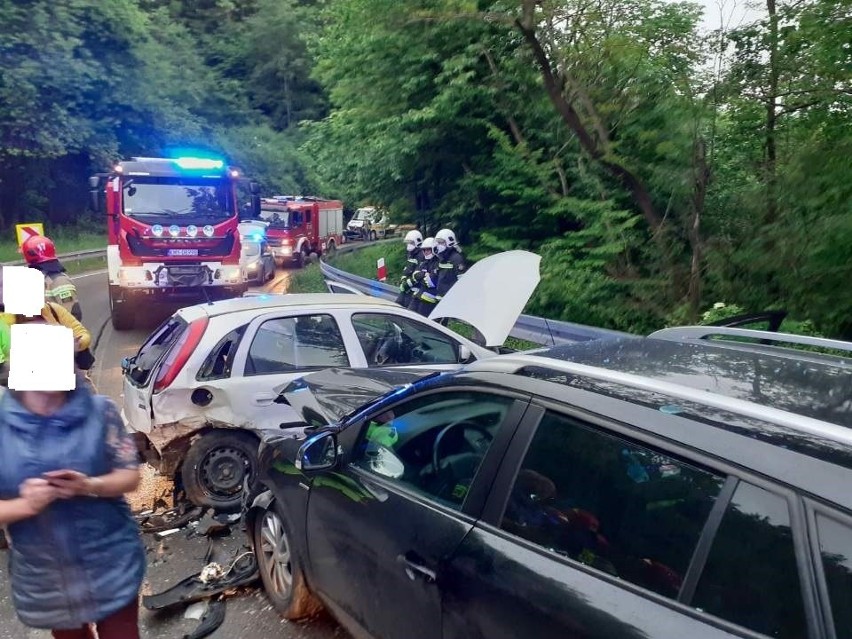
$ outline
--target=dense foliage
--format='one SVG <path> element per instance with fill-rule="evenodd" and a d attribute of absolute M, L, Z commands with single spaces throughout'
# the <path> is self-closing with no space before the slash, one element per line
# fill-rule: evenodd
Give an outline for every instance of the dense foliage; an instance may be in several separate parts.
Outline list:
<path fill-rule="evenodd" d="M 527 248 L 542 254 L 542 282 L 530 313 L 641 332 L 667 323 L 696 321 L 718 301 L 750 311 L 782 306 L 823 334 L 852 336 L 852 295 L 843 292 L 852 275 L 852 43 L 852 14 L 843 0 L 767 0 L 753 21 L 709 34 L 699 34 L 700 9 L 687 1 L 643 0 L 115 0 L 106 12 L 95 0 L 0 2 L 0 213 L 4 224 L 39 214 L 61 222 L 83 211 L 86 173 L 120 154 L 156 153 L 168 145 L 211 145 L 259 178 L 268 192 L 301 191 L 390 206 L 399 221 L 415 221 L 428 231 L 452 224 L 472 258 L 508 248 Z"/>

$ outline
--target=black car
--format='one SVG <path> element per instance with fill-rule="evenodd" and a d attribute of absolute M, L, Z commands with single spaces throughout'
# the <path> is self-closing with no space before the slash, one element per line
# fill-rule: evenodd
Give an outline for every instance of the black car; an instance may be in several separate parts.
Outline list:
<path fill-rule="evenodd" d="M 808 346 L 834 348 L 835 354 L 805 353 L 776 345 L 800 338 L 731 328 L 711 330 L 716 336 L 750 338 L 748 343 L 706 339 L 711 329 L 664 332 L 648 338 L 593 342 L 492 358 L 455 373 L 331 370 L 304 377 L 285 390 L 280 399 L 303 411 L 307 428 L 297 439 L 282 431 L 266 434 L 260 450 L 260 481 L 244 513 L 268 596 L 284 617 L 299 618 L 326 606 L 353 635 L 381 638 L 714 638 L 718 637 L 843 638 L 852 635 L 852 361 L 844 358 L 852 344 L 806 339 Z"/>

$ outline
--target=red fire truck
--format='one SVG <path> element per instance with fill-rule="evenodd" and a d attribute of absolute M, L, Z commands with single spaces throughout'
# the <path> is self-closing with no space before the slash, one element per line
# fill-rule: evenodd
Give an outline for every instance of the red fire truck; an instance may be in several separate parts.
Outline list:
<path fill-rule="evenodd" d="M 153 302 L 179 302 L 188 304 L 240 296 L 248 289 L 240 264 L 241 247 L 238 226 L 241 210 L 246 217 L 257 217 L 260 202 L 258 185 L 241 177 L 239 170 L 225 165 L 224 160 L 198 157 L 160 158 L 135 157 L 119 163 L 108 173 L 97 174 L 89 179 L 93 208 L 97 211 L 103 207 L 107 213 L 108 236 L 107 257 L 111 319 L 116 330 L 132 329 L 138 309 Z M 238 201 L 238 185 L 248 183 L 251 202 L 242 210 Z"/>
<path fill-rule="evenodd" d="M 311 253 L 323 254 L 332 252 L 345 241 L 343 222 L 343 205 L 341 201 L 304 196 L 277 196 L 273 198 L 264 198 L 260 204 L 259 218 L 269 224 L 265 236 L 279 266 L 290 262 L 300 268 Z"/>

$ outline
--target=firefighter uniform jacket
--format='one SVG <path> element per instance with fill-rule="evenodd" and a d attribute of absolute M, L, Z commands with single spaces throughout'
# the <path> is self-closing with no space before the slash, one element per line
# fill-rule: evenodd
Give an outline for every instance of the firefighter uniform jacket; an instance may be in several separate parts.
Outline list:
<path fill-rule="evenodd" d="M 73 315 L 62 306 L 54 303 L 49 302 L 43 307 L 41 315 L 48 324 L 55 325 L 61 325 L 71 329 L 75 339 L 75 351 L 79 352 L 89 349 L 91 342 L 91 334 Z"/>
<path fill-rule="evenodd" d="M 466 269 L 466 261 L 462 253 L 454 247 L 449 247 L 441 254 L 439 254 L 438 273 L 435 295 L 440 300 L 449 291 Z"/>
<path fill-rule="evenodd" d="M 54 303 L 60 305 L 73 315 L 77 321 L 82 321 L 82 315 L 77 294 L 77 289 L 68 275 L 64 272 L 54 272 L 52 273 L 45 273 L 45 301 Z"/>
<path fill-rule="evenodd" d="M 426 259 L 424 258 L 419 265 L 412 278 L 419 291 L 415 296 L 415 301 L 419 300 L 428 304 L 434 304 L 438 301 L 436 295 L 438 276 L 438 270 L 439 262 L 437 258 Z"/>
<path fill-rule="evenodd" d="M 417 288 L 417 285 L 413 278 L 414 273 L 418 270 L 419 265 L 424 261 L 423 251 L 420 248 L 408 253 L 402 275 L 400 290 L 403 292 Z"/>

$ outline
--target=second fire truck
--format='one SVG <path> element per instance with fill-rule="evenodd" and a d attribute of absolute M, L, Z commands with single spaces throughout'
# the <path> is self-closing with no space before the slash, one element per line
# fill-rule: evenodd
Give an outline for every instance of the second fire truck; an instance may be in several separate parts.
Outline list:
<path fill-rule="evenodd" d="M 259 218 L 269 224 L 266 233 L 266 238 L 278 265 L 291 264 L 301 268 L 312 252 L 320 255 L 331 253 L 345 241 L 343 223 L 343 205 L 341 201 L 304 196 L 278 196 L 261 201 Z"/>

